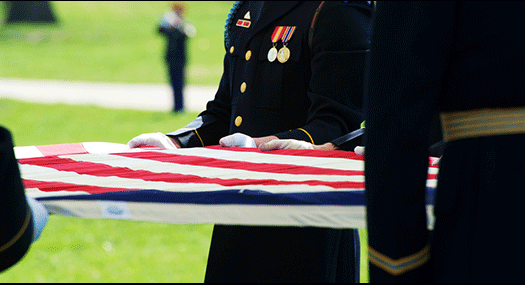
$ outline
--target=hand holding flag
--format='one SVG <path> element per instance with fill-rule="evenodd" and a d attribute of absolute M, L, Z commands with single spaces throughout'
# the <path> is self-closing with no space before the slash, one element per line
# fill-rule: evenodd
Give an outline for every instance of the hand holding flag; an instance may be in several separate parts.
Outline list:
<path fill-rule="evenodd" d="M 224 147 L 238 147 L 255 148 L 257 147 L 255 142 L 251 137 L 241 133 L 234 133 L 234 134 L 226 136 L 220 139 L 219 144 Z"/>
<path fill-rule="evenodd" d="M 164 134 L 159 132 L 155 133 L 150 133 L 142 134 L 130 140 L 127 144 L 130 148 L 136 148 L 142 146 L 150 146 L 163 148 L 168 149 L 176 149 L 178 148 L 172 141 L 169 137 Z"/>
<path fill-rule="evenodd" d="M 264 151 L 282 149 L 314 149 L 314 145 L 310 143 L 303 141 L 292 139 L 277 139 L 279 140 L 274 140 L 261 144 L 258 148 L 262 151 Z"/>

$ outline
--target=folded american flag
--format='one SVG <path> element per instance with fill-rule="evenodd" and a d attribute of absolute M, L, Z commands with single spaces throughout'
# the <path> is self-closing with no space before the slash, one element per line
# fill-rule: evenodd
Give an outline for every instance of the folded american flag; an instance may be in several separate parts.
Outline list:
<path fill-rule="evenodd" d="M 104 218 L 171 223 L 200 223 L 242 225 L 272 225 L 311 226 L 341 228 L 365 228 L 363 159 L 352 152 L 339 151 L 281 150 L 262 152 L 256 149 L 238 148 L 225 148 L 218 146 L 169 150 L 154 148 L 129 149 L 122 144 L 89 142 L 84 143 L 21 147 L 15 147 L 15 154 L 18 160 L 27 195 L 36 198 L 53 214 L 89 218 Z M 429 167 L 427 186 L 427 211 L 430 211 L 433 192 L 436 183 L 437 167 Z"/>

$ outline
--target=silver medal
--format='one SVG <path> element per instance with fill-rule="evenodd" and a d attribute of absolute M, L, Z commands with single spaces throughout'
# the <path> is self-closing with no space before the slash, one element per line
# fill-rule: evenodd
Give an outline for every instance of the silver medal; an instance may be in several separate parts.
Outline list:
<path fill-rule="evenodd" d="M 273 62 L 277 58 L 277 54 L 278 52 L 276 48 L 274 47 L 272 47 L 269 51 L 267 57 L 269 62 Z"/>

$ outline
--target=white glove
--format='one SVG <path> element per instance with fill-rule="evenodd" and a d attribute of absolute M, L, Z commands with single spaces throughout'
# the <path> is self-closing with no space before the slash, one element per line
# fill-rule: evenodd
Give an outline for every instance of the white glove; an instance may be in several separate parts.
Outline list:
<path fill-rule="evenodd" d="M 292 139 L 276 139 L 262 144 L 258 147 L 262 151 L 275 150 L 282 149 L 314 149 L 313 145 L 310 143 L 303 141 Z"/>
<path fill-rule="evenodd" d="M 175 149 L 177 148 L 173 143 L 169 137 L 162 133 L 159 132 L 155 133 L 150 133 L 142 134 L 130 140 L 127 144 L 130 148 L 136 148 L 140 146 L 151 146 L 163 148 L 168 149 Z"/>
<path fill-rule="evenodd" d="M 226 147 L 240 147 L 251 148 L 255 148 L 257 147 L 255 142 L 251 137 L 241 133 L 234 133 L 234 134 L 226 136 L 222 138 L 221 138 L 219 142 L 221 146 Z"/>
<path fill-rule="evenodd" d="M 364 156 L 365 154 L 365 147 L 363 146 L 356 146 L 354 150 L 355 153 L 360 156 Z"/>
<path fill-rule="evenodd" d="M 48 220 L 49 216 L 49 214 L 46 208 L 39 202 L 33 198 L 29 197 L 27 197 L 27 201 L 30 207 L 32 213 L 33 223 L 34 224 L 33 237 L 32 242 L 36 241 L 40 236 Z"/>

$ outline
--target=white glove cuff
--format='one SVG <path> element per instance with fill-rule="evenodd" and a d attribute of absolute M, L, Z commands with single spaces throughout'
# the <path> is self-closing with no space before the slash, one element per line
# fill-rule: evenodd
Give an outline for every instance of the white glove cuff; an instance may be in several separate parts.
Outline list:
<path fill-rule="evenodd" d="M 32 214 L 33 222 L 34 226 L 33 235 L 33 241 L 36 241 L 40 236 L 48 220 L 49 216 L 49 214 L 47 210 L 41 203 L 30 197 L 27 197 L 27 201 L 30 207 Z"/>

